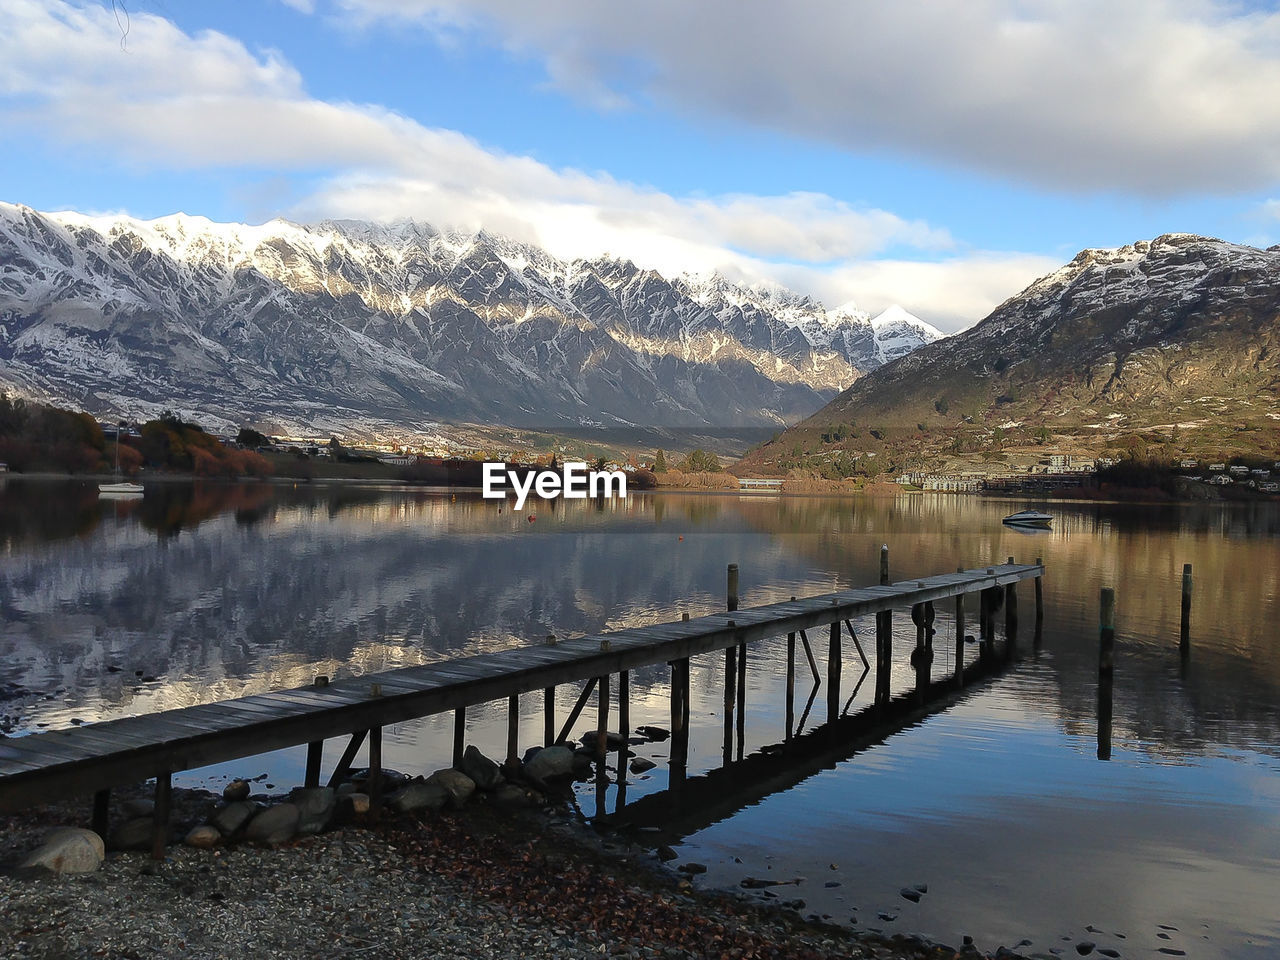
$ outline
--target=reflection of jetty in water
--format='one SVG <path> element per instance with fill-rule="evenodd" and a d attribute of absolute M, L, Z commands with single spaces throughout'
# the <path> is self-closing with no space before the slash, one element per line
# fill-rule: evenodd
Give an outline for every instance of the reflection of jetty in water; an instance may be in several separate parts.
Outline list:
<path fill-rule="evenodd" d="M 835 711 L 824 724 L 800 734 L 822 687 L 822 679 L 813 678 L 798 725 L 794 723 L 794 699 L 784 705 L 787 734 L 784 742 L 765 745 L 758 751 L 743 757 L 743 727 L 734 721 L 734 708 L 724 714 L 725 748 L 723 765 L 699 776 L 687 777 L 683 759 L 688 753 L 689 726 L 677 727 L 673 735 L 667 788 L 626 803 L 626 765 L 619 764 L 615 807 L 599 820 L 619 829 L 660 828 L 648 838 L 656 843 L 682 839 L 772 795 L 791 789 L 821 771 L 843 763 L 981 691 L 1017 661 L 1017 625 L 1012 623 L 1013 632 L 999 645 L 994 637 L 982 642 L 982 655 L 959 674 L 931 680 L 923 669 L 917 671 L 917 681 L 913 690 L 893 696 L 882 686 L 874 702 L 851 714 Z M 828 700 L 834 704 L 843 697 L 838 674 L 828 673 Z M 872 669 L 864 664 L 845 707 L 846 711 Z M 745 707 L 740 688 L 735 711 L 740 722 Z M 597 810 L 606 809 L 602 793 L 597 797 Z"/>

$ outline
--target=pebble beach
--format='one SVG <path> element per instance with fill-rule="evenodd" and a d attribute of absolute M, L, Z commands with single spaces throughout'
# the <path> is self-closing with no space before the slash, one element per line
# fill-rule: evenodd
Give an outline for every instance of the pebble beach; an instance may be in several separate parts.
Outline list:
<path fill-rule="evenodd" d="M 73 876 L 17 867 L 54 828 L 85 822 L 85 803 L 54 804 L 0 819 L 0 955 L 13 958 L 274 957 L 514 958 L 687 957 L 914 960 L 982 956 L 971 947 L 954 948 L 908 937 L 885 939 L 804 920 L 796 911 L 765 908 L 728 893 L 700 890 L 695 880 L 664 867 L 652 851 L 596 832 L 553 808 L 511 811 L 478 801 L 463 811 L 394 813 L 272 846 L 238 843 L 200 849 L 174 842 L 161 862 L 140 851 L 108 851 L 98 870 Z M 211 793 L 175 791 L 175 821 L 197 824 L 220 800 Z"/>

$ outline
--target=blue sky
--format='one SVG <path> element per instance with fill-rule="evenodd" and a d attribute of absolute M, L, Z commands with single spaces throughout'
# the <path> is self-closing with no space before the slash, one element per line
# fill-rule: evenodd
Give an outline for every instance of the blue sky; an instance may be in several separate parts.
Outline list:
<path fill-rule="evenodd" d="M 221 220 L 415 217 L 439 225 L 508 233 L 571 257 L 611 252 L 670 273 L 719 269 L 741 280 L 775 280 L 836 305 L 849 299 L 874 312 L 895 301 L 948 330 L 963 326 L 1085 246 L 1113 246 L 1178 230 L 1267 246 L 1280 238 L 1280 28 L 1272 6 L 1195 0 L 980 0 L 882 3 L 806 0 L 780 6 L 724 0 L 614 4 L 575 0 L 264 0 L 255 4 L 159 0 L 5 0 L 0 18 L 0 198 L 45 210 L 72 209 L 156 217 L 180 210 Z"/>

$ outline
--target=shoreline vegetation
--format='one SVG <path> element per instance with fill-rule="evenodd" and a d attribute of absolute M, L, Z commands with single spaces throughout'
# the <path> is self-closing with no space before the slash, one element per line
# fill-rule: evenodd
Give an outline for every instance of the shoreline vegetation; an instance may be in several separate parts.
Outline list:
<path fill-rule="evenodd" d="M 118 462 L 121 476 L 146 482 L 213 480 L 423 486 L 474 489 L 482 487 L 482 459 L 478 457 L 390 457 L 391 462 L 344 446 L 334 437 L 325 448 L 308 453 L 293 446 L 280 446 L 256 430 L 245 427 L 234 440 L 219 438 L 169 412 L 131 432 L 121 423 L 110 441 L 95 417 L 0 394 L 0 479 L 9 474 L 32 478 L 75 478 L 93 481 L 115 480 L 114 466 Z M 650 464 L 632 458 L 625 466 L 629 490 L 716 493 L 759 496 L 885 496 L 922 491 L 871 474 L 833 478 L 791 469 L 776 488 L 740 489 L 741 463 L 726 470 L 716 455 L 698 447 L 669 466 L 665 451 L 659 448 Z M 1020 490 L 942 491 L 1013 499 L 1145 502 L 1276 501 L 1280 496 L 1240 486 L 1208 486 L 1181 474 L 1178 468 L 1155 459 L 1133 457 L 1080 478 L 1080 486 Z M 506 463 L 506 468 L 519 474 L 558 469 L 558 456 L 550 453 L 534 463 Z M 605 458 L 598 458 L 596 469 L 606 469 Z"/>
<path fill-rule="evenodd" d="M 163 861 L 154 861 L 128 836 L 133 822 L 151 826 L 145 784 L 114 792 L 116 826 L 101 863 L 87 873 L 62 875 L 14 865 L 41 840 L 85 818 L 87 798 L 57 802 L 0 818 L 0 925 L 10 934 L 12 955 L 26 958 L 178 956 L 209 958 L 265 953 L 278 958 L 367 955 L 384 957 L 551 958 L 752 958 L 931 960 L 990 957 L 968 942 L 958 949 L 914 934 L 887 935 L 804 912 L 803 899 L 772 898 L 699 886 L 699 864 L 672 869 L 670 849 L 583 823 L 566 802 L 501 800 L 510 783 L 428 807 L 397 811 L 394 798 L 432 783 L 436 775 L 404 781 L 377 820 L 368 815 L 363 794 L 344 793 L 332 826 L 318 832 L 248 840 L 242 826 L 225 838 L 204 823 L 241 804 L 255 806 L 259 816 L 297 804 L 299 795 L 253 794 L 237 801 L 198 788 L 173 790 L 175 838 Z M 226 789 L 248 793 L 250 781 L 232 781 Z M 803 882 L 788 881 L 781 890 L 803 893 Z"/>

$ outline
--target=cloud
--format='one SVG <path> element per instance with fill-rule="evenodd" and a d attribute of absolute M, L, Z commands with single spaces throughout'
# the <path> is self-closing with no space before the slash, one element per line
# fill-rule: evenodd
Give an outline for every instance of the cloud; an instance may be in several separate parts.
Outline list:
<path fill-rule="evenodd" d="M 1041 276 L 1062 265 L 1060 259 L 1030 254 L 986 251 L 932 261 L 877 259 L 858 261 L 821 273 L 804 268 L 778 269 L 775 276 L 786 285 L 813 291 L 824 302 L 834 304 L 853 297 L 862 308 L 875 314 L 895 302 L 949 333 L 968 327 Z"/>
<path fill-rule="evenodd" d="M 743 280 L 784 280 L 807 292 L 821 291 L 826 302 L 897 300 L 943 326 L 973 321 L 1027 280 L 1025 257 L 964 253 L 945 230 L 882 210 L 862 208 L 823 194 L 677 196 L 601 173 L 554 168 L 531 158 L 494 151 L 455 131 L 430 128 L 377 105 L 322 101 L 309 96 L 297 71 L 276 51 L 252 52 L 234 38 L 212 31 L 189 35 L 158 15 L 134 14 L 126 53 L 120 49 L 120 30 L 108 9 L 93 5 L 11 0 L 0 13 L 0 120 L 7 128 L 32 130 L 52 139 L 93 145 L 112 157 L 149 169 L 234 168 L 292 174 L 314 186 L 284 214 L 308 221 L 325 217 L 389 219 L 411 216 L 442 226 L 490 230 L 542 245 L 560 257 L 614 254 L 669 273 L 717 269 Z M 930 258 L 949 257 L 934 265 L 864 260 L 890 251 L 915 250 Z"/>
<path fill-rule="evenodd" d="M 603 3 L 580 0 L 338 0 L 350 19 L 366 24 L 413 21 L 439 37 L 484 36 L 515 54 L 541 60 L 552 83 L 585 100 L 607 106 L 651 98 L 677 107 L 840 145 L 853 151 L 890 151 L 1065 191 L 1114 191 L 1156 196 L 1204 192 L 1237 193 L 1275 183 L 1280 168 L 1280 13 L 1256 11 L 1230 0 L 904 0 L 891 3 L 803 0 L 788 4 L 744 4 L 739 0 L 653 0 L 647 3 Z"/>

